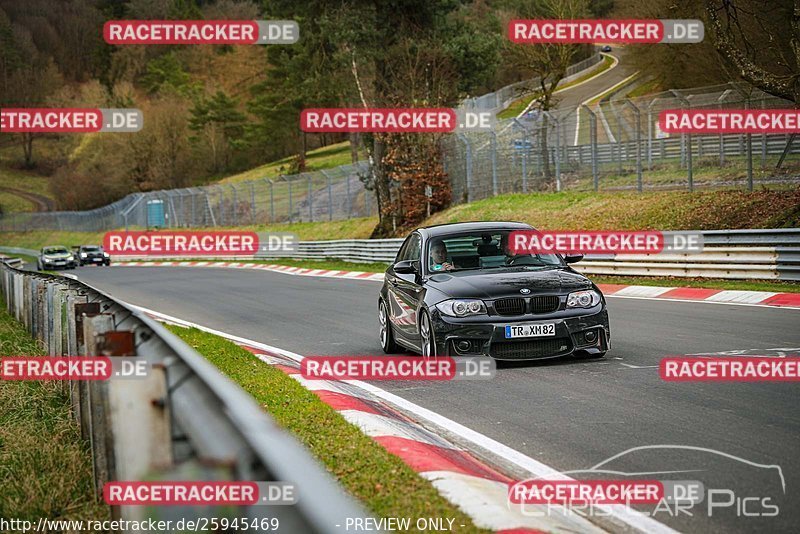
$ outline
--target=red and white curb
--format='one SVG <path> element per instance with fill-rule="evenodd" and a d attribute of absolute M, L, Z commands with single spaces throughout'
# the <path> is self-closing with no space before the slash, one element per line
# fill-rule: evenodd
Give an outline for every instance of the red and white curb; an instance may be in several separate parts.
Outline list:
<path fill-rule="evenodd" d="M 470 450 L 482 450 L 490 457 L 498 458 L 529 478 L 569 478 L 558 471 L 503 444 L 432 411 L 366 382 L 354 380 L 339 381 L 307 380 L 300 375 L 299 366 L 304 357 L 298 354 L 206 327 L 141 307 L 133 306 L 161 321 L 187 327 L 194 327 L 237 343 L 263 362 L 277 367 L 295 379 L 357 427 L 432 483 L 443 496 L 470 517 L 476 526 L 507 534 L 542 532 L 567 532 L 598 533 L 604 531 L 586 518 L 572 511 L 551 505 L 549 512 L 543 507 L 526 506 L 525 512 L 508 503 L 509 484 L 515 481 L 473 454 Z M 614 530 L 660 534 L 677 534 L 674 530 L 646 515 L 622 505 L 597 505 L 604 519 Z M 462 446 L 443 436 L 444 432 L 455 437 Z"/>
<path fill-rule="evenodd" d="M 680 287 L 669 287 L 603 284 L 597 284 L 605 296 L 623 298 L 660 299 L 678 301 L 696 301 L 712 303 L 766 306 L 777 307 L 800 308 L 800 293 L 784 293 L 760 291 L 746 291 Z M 302 268 L 282 265 L 219 261 L 131 261 L 115 263 L 111 266 L 126 267 L 164 267 L 168 266 L 181 267 L 200 267 L 248 269 L 277 272 L 289 275 L 379 281 L 383 281 L 384 277 L 383 273 Z"/>

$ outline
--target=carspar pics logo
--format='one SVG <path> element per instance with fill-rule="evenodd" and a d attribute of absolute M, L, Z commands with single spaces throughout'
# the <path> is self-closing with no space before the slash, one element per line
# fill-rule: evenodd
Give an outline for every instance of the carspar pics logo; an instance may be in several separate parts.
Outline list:
<path fill-rule="evenodd" d="M 614 455 L 587 469 L 563 471 L 544 478 L 538 477 L 520 481 L 509 485 L 507 506 L 529 516 L 570 515 L 604 517 L 614 514 L 613 506 L 635 507 L 636 512 L 656 519 L 705 516 L 710 517 L 728 514 L 738 519 L 776 517 L 787 500 L 786 482 L 780 465 L 757 462 L 722 451 L 703 447 L 665 444 L 635 447 Z"/>

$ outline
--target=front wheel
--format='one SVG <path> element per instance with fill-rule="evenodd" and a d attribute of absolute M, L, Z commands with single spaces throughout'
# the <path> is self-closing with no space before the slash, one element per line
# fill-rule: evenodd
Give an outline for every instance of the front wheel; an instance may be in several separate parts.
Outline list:
<path fill-rule="evenodd" d="M 419 325 L 419 329 L 421 341 L 422 353 L 423 357 L 437 356 L 435 337 L 432 330 L 430 317 L 427 311 L 423 310 L 420 315 Z"/>
<path fill-rule="evenodd" d="M 381 344 L 384 353 L 389 354 L 397 353 L 400 347 L 396 344 L 387 309 L 386 305 L 382 299 L 379 303 L 379 329 Z"/>

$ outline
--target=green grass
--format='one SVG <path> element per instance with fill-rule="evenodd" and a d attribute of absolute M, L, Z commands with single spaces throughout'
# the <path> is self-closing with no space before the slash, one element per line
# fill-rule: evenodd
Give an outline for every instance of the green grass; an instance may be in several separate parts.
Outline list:
<path fill-rule="evenodd" d="M 41 517 L 52 519 L 100 520 L 109 518 L 108 508 L 95 499 L 92 480 L 92 466 L 87 444 L 80 438 L 80 430 L 71 417 L 68 397 L 59 383 L 53 382 L 28 382 L 0 381 L 0 500 L 0 517 L 36 521 Z M 0 298 L 0 355 L 36 356 L 44 354 L 43 348 L 5 311 L 5 305 Z"/>
<path fill-rule="evenodd" d="M 307 172 L 347 165 L 352 163 L 349 142 L 343 142 L 309 151 L 306 156 Z M 265 178 L 275 178 L 283 174 L 289 174 L 291 163 L 295 156 L 290 156 L 229 177 L 224 178 L 218 183 L 232 183 Z M 366 154 L 362 151 L 359 156 L 362 160 L 366 158 Z"/>
<path fill-rule="evenodd" d="M 601 74 L 610 68 L 613 63 L 613 57 L 604 54 L 602 61 L 591 71 L 569 82 L 559 85 L 556 93 L 567 89 Z M 525 110 L 530 103 L 541 95 L 541 91 L 525 96 L 514 101 L 504 110 L 497 114 L 497 119 L 507 119 L 516 117 Z"/>
<path fill-rule="evenodd" d="M 168 327 L 248 392 L 279 424 L 296 436 L 342 485 L 348 492 L 360 500 L 376 515 L 382 517 L 432 517 L 453 518 L 456 532 L 484 532 L 474 526 L 467 516 L 443 498 L 429 482 L 421 477 L 397 457 L 391 454 L 296 381 L 278 369 L 263 363 L 246 350 L 222 338 L 198 330 L 172 326 Z"/>
<path fill-rule="evenodd" d="M 0 213 L 27 212 L 33 211 L 35 206 L 34 203 L 27 199 L 10 192 L 0 190 Z M 2 186 L 2 182 L 0 182 L 0 186 Z"/>
<path fill-rule="evenodd" d="M 636 87 L 631 90 L 627 95 L 628 98 L 635 98 L 661 92 L 660 84 L 657 80 L 653 79 L 640 84 Z"/>

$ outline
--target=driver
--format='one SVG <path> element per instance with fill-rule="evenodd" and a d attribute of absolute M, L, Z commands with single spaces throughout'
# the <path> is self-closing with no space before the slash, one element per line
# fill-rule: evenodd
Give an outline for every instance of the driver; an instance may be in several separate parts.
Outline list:
<path fill-rule="evenodd" d="M 447 248 L 443 241 L 435 242 L 431 247 L 431 256 L 432 270 L 437 271 L 443 270 L 448 271 L 453 269 L 454 267 L 451 263 L 447 261 L 448 257 Z"/>

